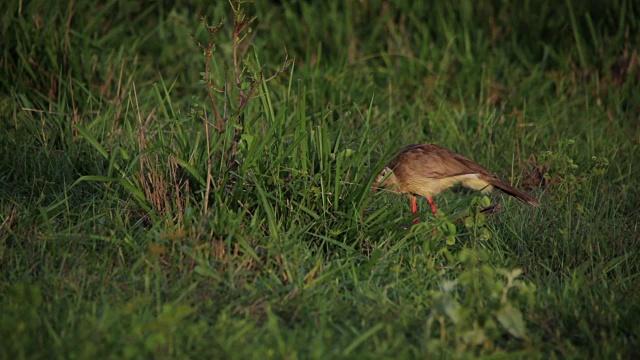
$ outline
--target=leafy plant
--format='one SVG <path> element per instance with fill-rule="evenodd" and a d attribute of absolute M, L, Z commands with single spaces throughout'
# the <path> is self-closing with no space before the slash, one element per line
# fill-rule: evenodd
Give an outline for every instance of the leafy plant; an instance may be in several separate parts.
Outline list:
<path fill-rule="evenodd" d="M 195 181 L 205 187 L 202 199 L 203 213 L 207 215 L 213 186 L 219 196 L 224 197 L 239 179 L 235 174 L 239 166 L 238 151 L 243 148 L 248 152 L 252 136 L 245 133 L 245 111 L 251 99 L 257 96 L 260 86 L 266 91 L 266 84 L 284 72 L 291 63 L 285 50 L 285 59 L 280 69 L 270 76 L 265 77 L 262 69 L 247 55 L 251 45 L 252 24 L 256 18 L 247 14 L 243 7 L 246 1 L 230 1 L 233 18 L 232 48 L 231 57 L 228 61 L 221 52 L 217 52 L 216 37 L 226 21 L 211 25 L 203 17 L 209 37 L 205 44 L 197 42 L 205 55 L 205 67 L 202 78 L 213 114 L 213 119 L 209 119 L 209 111 L 205 108 L 192 111 L 192 115 L 199 117 L 204 123 L 205 154 L 201 153 L 201 138 L 191 139 L 192 132 L 185 127 L 184 122 L 173 122 L 172 128 L 168 130 L 164 126 L 154 122 L 157 118 L 155 107 L 146 115 L 142 115 L 135 92 L 131 101 L 137 113 L 136 133 L 130 132 L 130 136 L 137 142 L 138 157 L 131 157 L 125 149 L 117 146 L 109 151 L 85 126 L 77 125 L 77 130 L 109 163 L 109 175 L 88 175 L 80 177 L 75 184 L 84 181 L 115 182 L 122 186 L 138 203 L 149 216 L 154 217 L 156 213 L 169 218 L 182 218 L 186 209 L 194 206 L 191 181 Z M 177 117 L 174 109 L 168 109 L 162 105 L 170 96 L 169 91 L 163 83 L 162 92 L 156 92 L 163 116 L 169 119 Z M 232 71 L 232 80 L 227 79 L 225 73 L 219 70 L 230 64 Z M 202 169 L 197 163 L 203 159 L 207 169 Z M 219 164 L 219 169 L 214 169 L 214 161 Z M 117 173 L 113 177 L 112 168 Z M 227 126 L 234 120 L 232 127 Z M 210 132 L 213 127 L 215 135 Z"/>
<path fill-rule="evenodd" d="M 522 307 L 530 307 L 534 304 L 535 286 L 521 279 L 522 269 L 496 269 L 487 262 L 488 254 L 482 250 L 463 249 L 450 266 L 463 269 L 451 280 L 447 274 L 441 276 L 440 289 L 435 292 L 432 310 L 427 323 L 429 338 L 438 338 L 439 342 L 432 342 L 433 346 L 438 347 L 452 344 L 458 349 L 486 352 L 492 352 L 499 347 L 505 347 L 510 341 L 505 342 L 504 336 L 508 334 L 512 339 L 528 340 L 526 323 L 522 311 Z"/>

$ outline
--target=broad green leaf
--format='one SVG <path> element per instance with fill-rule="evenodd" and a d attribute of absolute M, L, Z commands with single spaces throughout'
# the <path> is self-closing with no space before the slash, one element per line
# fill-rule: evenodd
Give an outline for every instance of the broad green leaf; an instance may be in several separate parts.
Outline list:
<path fill-rule="evenodd" d="M 500 324 L 513 336 L 520 339 L 526 338 L 526 327 L 523 318 L 522 314 L 519 309 L 515 308 L 511 304 L 507 303 L 505 306 L 496 313 L 496 317 Z"/>

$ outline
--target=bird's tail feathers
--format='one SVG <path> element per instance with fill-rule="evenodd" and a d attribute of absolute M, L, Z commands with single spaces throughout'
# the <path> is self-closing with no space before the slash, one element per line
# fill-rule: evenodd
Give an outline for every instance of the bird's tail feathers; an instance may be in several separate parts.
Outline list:
<path fill-rule="evenodd" d="M 505 183 L 500 180 L 495 178 L 486 179 L 489 183 L 508 195 L 512 196 L 522 202 L 536 207 L 539 206 L 538 200 L 520 190 L 517 189 Z"/>

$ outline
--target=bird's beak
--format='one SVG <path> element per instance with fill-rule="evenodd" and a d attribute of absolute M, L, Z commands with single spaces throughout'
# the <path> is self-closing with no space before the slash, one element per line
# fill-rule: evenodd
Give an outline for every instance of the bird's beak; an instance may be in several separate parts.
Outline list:
<path fill-rule="evenodd" d="M 376 182 L 375 181 L 372 185 L 374 195 L 376 192 L 377 194 L 378 188 L 378 183 Z"/>

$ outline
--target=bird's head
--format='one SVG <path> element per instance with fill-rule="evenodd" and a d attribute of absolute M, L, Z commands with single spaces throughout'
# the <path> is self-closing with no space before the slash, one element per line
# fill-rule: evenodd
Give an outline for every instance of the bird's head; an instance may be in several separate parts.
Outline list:
<path fill-rule="evenodd" d="M 373 189 L 376 193 L 378 189 L 385 189 L 390 191 L 397 192 L 400 185 L 399 181 L 397 177 L 389 167 L 384 167 L 377 176 L 373 184 Z"/>

